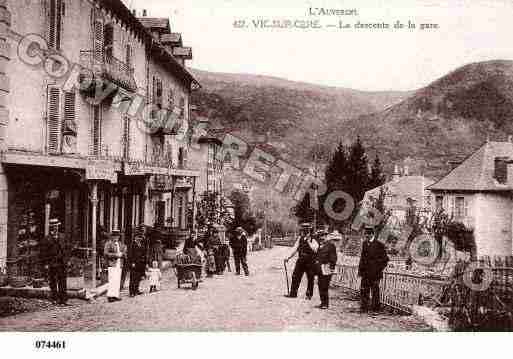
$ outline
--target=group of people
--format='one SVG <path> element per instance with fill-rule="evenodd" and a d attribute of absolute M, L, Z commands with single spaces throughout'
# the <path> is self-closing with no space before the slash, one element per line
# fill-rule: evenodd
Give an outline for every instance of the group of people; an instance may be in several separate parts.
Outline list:
<path fill-rule="evenodd" d="M 160 283 L 162 276 L 160 269 L 159 262 L 157 259 L 151 261 L 151 266 L 148 266 L 147 252 L 144 243 L 144 236 L 140 233 L 136 233 L 129 246 L 119 239 L 121 238 L 119 231 L 112 231 L 104 246 L 103 254 L 107 261 L 108 269 L 108 286 L 107 297 L 109 302 L 117 301 L 121 300 L 120 296 L 120 292 L 124 287 L 128 273 L 129 275 L 129 296 L 133 297 L 142 294 L 140 290 L 140 282 L 146 277 L 149 281 L 149 289 L 150 293 L 156 291 L 160 288 Z"/>
<path fill-rule="evenodd" d="M 285 264 L 297 254 L 298 258 L 295 263 L 290 290 L 286 297 L 291 298 L 297 298 L 301 279 L 306 273 L 307 281 L 306 299 L 312 299 L 314 288 L 314 280 L 316 275 L 320 300 L 319 309 L 327 309 L 329 305 L 329 285 L 337 263 L 337 242 L 343 238 L 338 231 L 330 233 L 325 228 L 314 233 L 311 224 L 305 222 L 301 227 L 299 237 L 295 244 L 293 251 L 285 260 Z M 380 311 L 380 303 L 379 284 L 389 260 L 383 243 L 376 239 L 376 234 L 373 226 L 365 225 L 364 230 L 365 237 L 363 242 L 359 265 L 358 274 L 361 279 L 361 286 L 360 291 L 361 303 L 360 312 Z"/>
<path fill-rule="evenodd" d="M 150 292 L 156 291 L 160 284 L 161 274 L 158 261 L 153 259 L 151 266 L 147 266 L 147 251 L 144 245 L 144 234 L 135 235 L 128 247 L 122 239 L 119 231 L 114 231 L 110 233 L 102 233 L 106 238 L 100 251 L 108 268 L 108 284 L 107 297 L 109 302 L 121 301 L 120 291 L 124 288 L 127 276 L 129 275 L 129 296 L 135 296 L 141 294 L 140 283 L 143 278 L 148 277 L 150 284 Z M 70 265 L 71 249 L 69 242 L 65 240 L 64 236 L 59 230 L 61 224 L 58 219 L 53 218 L 49 220 L 49 235 L 43 239 L 40 249 L 41 261 L 46 271 L 51 291 L 51 300 L 58 304 L 67 305 L 67 270 Z"/>
<path fill-rule="evenodd" d="M 249 270 L 247 262 L 247 248 L 248 242 L 246 233 L 242 227 L 237 227 L 228 241 L 222 237 L 217 228 L 212 228 L 200 239 L 196 241 L 191 237 L 186 240 L 184 244 L 183 253 L 191 256 L 193 262 L 204 263 L 206 276 L 210 277 L 214 275 L 222 275 L 226 268 L 231 273 L 230 258 L 230 247 L 233 254 L 236 275 L 241 275 L 241 266 L 245 275 L 249 277 Z"/>

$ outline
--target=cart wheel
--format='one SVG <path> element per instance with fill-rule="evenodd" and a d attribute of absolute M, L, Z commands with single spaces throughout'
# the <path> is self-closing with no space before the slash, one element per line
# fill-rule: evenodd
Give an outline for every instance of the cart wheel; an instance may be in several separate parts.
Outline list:
<path fill-rule="evenodd" d="M 196 277 L 196 273 L 194 272 L 192 272 L 192 277 L 191 281 L 192 285 L 192 289 L 195 290 L 198 288 L 198 281 Z"/>

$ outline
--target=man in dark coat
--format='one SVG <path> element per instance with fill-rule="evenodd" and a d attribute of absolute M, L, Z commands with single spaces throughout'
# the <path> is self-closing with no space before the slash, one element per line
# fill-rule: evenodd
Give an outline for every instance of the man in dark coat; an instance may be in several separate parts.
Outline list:
<path fill-rule="evenodd" d="M 49 283 L 51 291 L 51 297 L 53 301 L 59 304 L 65 305 L 67 301 L 66 284 L 67 278 L 66 273 L 66 269 L 68 265 L 70 252 L 69 251 L 69 247 L 66 242 L 63 235 L 59 231 L 59 227 L 60 223 L 58 219 L 51 219 L 49 223 L 49 235 L 45 237 L 41 244 L 41 259 L 45 269 L 47 270 Z"/>
<path fill-rule="evenodd" d="M 249 276 L 249 271 L 247 263 L 247 237 L 243 228 L 238 226 L 236 230 L 236 235 L 232 237 L 230 241 L 230 245 L 232 248 L 235 266 L 236 271 L 236 275 L 240 275 L 240 270 L 241 264 L 243 269 L 246 276 Z"/>
<path fill-rule="evenodd" d="M 143 245 L 142 240 L 142 236 L 136 235 L 133 240 L 132 244 L 128 253 L 128 263 L 130 272 L 129 293 L 130 296 L 135 296 L 143 293 L 139 289 L 139 285 L 142 278 L 145 274 L 146 266 L 146 251 Z"/>
<path fill-rule="evenodd" d="M 389 258 L 388 258 L 384 244 L 377 239 L 374 231 L 374 227 L 367 225 L 364 227 L 365 239 L 362 245 L 362 250 L 359 265 L 358 274 L 361 278 L 361 287 L 360 291 L 361 299 L 361 312 L 367 312 L 368 310 L 379 311 L 380 307 L 380 301 L 379 284 L 383 275 L 383 271 L 387 266 Z M 369 294 L 372 294 L 372 300 L 370 308 L 369 307 Z"/>
<path fill-rule="evenodd" d="M 308 222 L 301 225 L 300 236 L 296 242 L 294 249 L 290 256 L 285 259 L 285 264 L 298 252 L 298 258 L 296 261 L 292 277 L 290 292 L 286 297 L 292 298 L 296 298 L 300 283 L 304 274 L 307 276 L 307 284 L 306 299 L 311 300 L 313 293 L 315 272 L 314 267 L 314 262 L 315 252 L 318 247 L 318 242 L 310 236 L 311 226 Z"/>
<path fill-rule="evenodd" d="M 328 309 L 329 305 L 329 287 L 332 275 L 335 271 L 337 260 L 337 254 L 336 241 L 341 238 L 333 234 L 329 234 L 324 230 L 320 230 L 317 234 L 319 245 L 315 258 L 315 270 L 318 277 L 317 282 L 321 304 L 316 307 L 320 309 Z"/>

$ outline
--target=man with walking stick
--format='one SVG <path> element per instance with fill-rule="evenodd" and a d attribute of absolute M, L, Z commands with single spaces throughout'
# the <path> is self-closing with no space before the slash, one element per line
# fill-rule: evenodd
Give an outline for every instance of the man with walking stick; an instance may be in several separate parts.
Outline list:
<path fill-rule="evenodd" d="M 307 279 L 307 284 L 306 299 L 310 300 L 313 294 L 314 280 L 315 273 L 314 272 L 314 257 L 319 245 L 316 240 L 311 237 L 311 226 L 308 222 L 301 224 L 301 231 L 299 239 L 297 240 L 291 255 L 284 260 L 286 269 L 286 263 L 298 252 L 298 256 L 292 276 L 292 281 L 290 291 L 285 297 L 292 298 L 296 298 L 300 283 L 304 274 L 306 273 Z"/>

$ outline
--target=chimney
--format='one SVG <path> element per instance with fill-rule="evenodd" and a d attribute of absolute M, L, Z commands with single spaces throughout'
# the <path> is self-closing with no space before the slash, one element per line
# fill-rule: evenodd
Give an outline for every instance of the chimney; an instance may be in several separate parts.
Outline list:
<path fill-rule="evenodd" d="M 137 15 L 137 10 L 136 9 L 132 9 L 132 13 L 135 18 Z"/>
<path fill-rule="evenodd" d="M 508 180 L 508 162 L 509 162 L 507 157 L 496 157 L 494 161 L 494 178 L 501 184 L 506 184 Z"/>
<path fill-rule="evenodd" d="M 401 175 L 399 171 L 399 168 L 397 164 L 394 167 L 394 171 L 392 175 L 392 181 L 398 180 Z"/>
<path fill-rule="evenodd" d="M 455 169 L 458 166 L 463 162 L 460 160 L 449 160 L 447 163 L 450 167 L 451 170 Z"/>
<path fill-rule="evenodd" d="M 142 16 L 145 17 L 147 16 L 147 9 L 143 9 Z"/>

